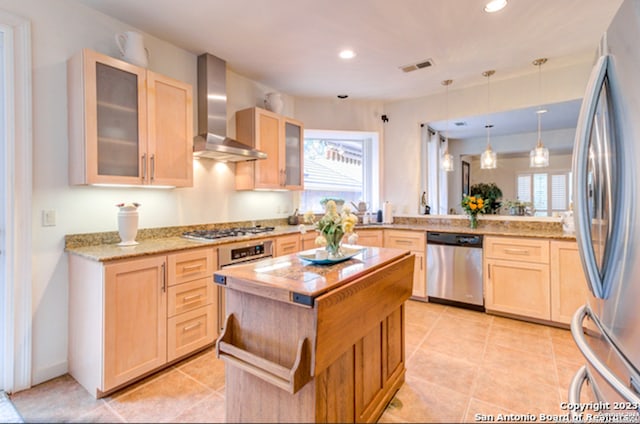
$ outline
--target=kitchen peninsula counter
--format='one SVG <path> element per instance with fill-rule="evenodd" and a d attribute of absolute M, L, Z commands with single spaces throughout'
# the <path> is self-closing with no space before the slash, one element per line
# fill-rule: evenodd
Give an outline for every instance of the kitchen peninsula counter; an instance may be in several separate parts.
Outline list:
<path fill-rule="evenodd" d="M 368 247 L 347 261 L 326 265 L 314 264 L 293 254 L 217 271 L 214 278 L 217 283 L 226 287 L 226 326 L 217 343 L 217 355 L 226 362 L 226 417 L 228 422 L 375 422 L 404 380 L 405 368 L 404 326 L 405 318 L 404 302 L 411 296 L 414 256 L 405 250 Z"/>

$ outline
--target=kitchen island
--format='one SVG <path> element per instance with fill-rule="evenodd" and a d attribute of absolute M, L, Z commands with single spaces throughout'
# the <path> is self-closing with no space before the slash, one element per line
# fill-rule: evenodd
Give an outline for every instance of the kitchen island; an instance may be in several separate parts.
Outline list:
<path fill-rule="evenodd" d="M 228 422 L 375 422 L 404 380 L 405 370 L 404 324 L 405 320 L 404 302 L 411 296 L 414 256 L 406 250 L 368 247 L 352 258 L 339 263 L 321 265 L 302 259 L 296 253 L 217 271 L 214 277 L 216 283 L 226 287 L 226 324 L 216 346 L 217 356 L 226 361 L 226 418 Z"/>

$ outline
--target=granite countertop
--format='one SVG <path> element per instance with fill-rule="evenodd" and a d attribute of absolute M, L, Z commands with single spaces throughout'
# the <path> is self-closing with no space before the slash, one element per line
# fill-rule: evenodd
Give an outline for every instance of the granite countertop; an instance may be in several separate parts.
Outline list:
<path fill-rule="evenodd" d="M 275 226 L 274 232 L 204 241 L 191 240 L 181 237 L 182 232 L 201 229 L 224 228 L 236 226 L 248 226 L 252 224 L 246 222 L 173 227 L 140 230 L 136 239 L 139 244 L 132 246 L 117 246 L 120 240 L 117 232 L 66 235 L 65 240 L 65 252 L 102 262 L 152 255 L 171 253 L 180 250 L 200 248 L 258 239 L 269 239 L 283 235 L 300 233 L 300 225 L 286 225 L 286 220 L 260 221 L 262 226 Z M 540 238 L 563 240 L 575 240 L 575 234 L 563 232 L 561 222 L 551 220 L 537 221 L 493 219 L 481 219 L 478 228 L 474 229 L 469 228 L 467 220 L 462 217 L 451 216 L 439 217 L 396 217 L 393 224 L 378 224 L 356 225 L 356 234 L 359 229 L 385 229 L 450 232 L 502 236 Z M 308 225 L 304 228 L 312 232 L 312 227 Z"/>

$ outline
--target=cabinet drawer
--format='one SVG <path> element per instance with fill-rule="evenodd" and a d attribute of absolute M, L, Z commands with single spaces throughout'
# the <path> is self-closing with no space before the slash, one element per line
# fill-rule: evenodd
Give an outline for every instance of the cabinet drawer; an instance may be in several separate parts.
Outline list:
<path fill-rule="evenodd" d="M 171 361 L 185 355 L 191 353 L 195 350 L 214 342 L 216 334 L 214 315 L 214 305 L 208 305 L 189 312 L 183 313 L 168 319 L 168 346 L 167 351 L 168 360 Z"/>
<path fill-rule="evenodd" d="M 426 248 L 425 233 L 423 232 L 395 230 L 384 230 L 384 247 L 402 249 L 406 250 L 424 252 Z"/>
<path fill-rule="evenodd" d="M 206 305 L 214 304 L 214 297 L 215 289 L 212 277 L 211 276 L 201 279 L 168 287 L 168 317 L 172 317 L 178 314 L 190 311 Z"/>
<path fill-rule="evenodd" d="M 358 236 L 357 245 L 376 247 L 383 247 L 383 230 L 355 230 Z"/>
<path fill-rule="evenodd" d="M 168 256 L 168 276 L 169 286 L 213 275 L 213 271 L 218 267 L 214 263 L 213 248 L 203 248 L 172 254 Z"/>
<path fill-rule="evenodd" d="M 300 237 L 298 233 L 291 235 L 278 237 L 276 240 L 276 256 L 280 256 L 295 253 L 300 251 Z"/>
<path fill-rule="evenodd" d="M 486 258 L 497 259 L 517 260 L 518 261 L 549 264 L 549 240 L 524 239 L 495 237 L 486 237 L 484 241 L 484 253 Z"/>

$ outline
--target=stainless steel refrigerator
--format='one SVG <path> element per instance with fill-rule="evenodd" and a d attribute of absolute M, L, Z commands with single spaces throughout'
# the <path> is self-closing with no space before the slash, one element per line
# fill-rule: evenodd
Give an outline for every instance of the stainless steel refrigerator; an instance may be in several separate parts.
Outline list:
<path fill-rule="evenodd" d="M 640 0 L 625 0 L 603 37 L 598 49 L 598 57 L 590 77 L 579 117 L 573 156 L 573 188 L 576 235 L 582 263 L 591 294 L 586 304 L 575 313 L 571 325 L 573 338 L 587 361 L 575 376 L 569 389 L 569 400 L 577 411 L 573 419 L 589 421 L 589 415 L 605 414 L 616 422 L 638 422 L 640 401 L 640 80 Z"/>

